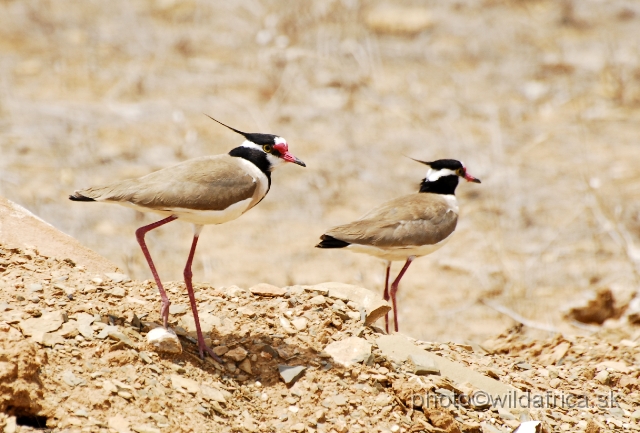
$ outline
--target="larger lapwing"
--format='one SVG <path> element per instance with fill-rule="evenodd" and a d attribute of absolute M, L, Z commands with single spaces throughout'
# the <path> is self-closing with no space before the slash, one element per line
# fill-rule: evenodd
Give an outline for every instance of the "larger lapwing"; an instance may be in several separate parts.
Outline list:
<path fill-rule="evenodd" d="M 219 359 L 206 344 L 200 326 L 192 283 L 191 267 L 199 236 L 204 224 L 221 224 L 235 219 L 259 203 L 267 194 L 271 185 L 271 172 L 286 161 L 305 167 L 304 163 L 289 152 L 287 141 L 280 136 L 260 133 L 245 133 L 212 119 L 244 137 L 246 141 L 226 154 L 198 157 L 167 168 L 162 169 L 139 178 L 120 181 L 106 185 L 79 190 L 69 197 L 73 201 L 103 202 L 120 204 L 144 212 L 161 214 L 165 218 L 136 230 L 136 237 L 156 282 L 162 300 L 161 315 L 164 327 L 167 328 L 170 302 L 155 267 L 144 239 L 146 233 L 174 220 L 189 222 L 194 225 L 194 234 L 184 273 L 184 278 L 195 322 L 200 357 L 206 352 L 215 359 Z"/>

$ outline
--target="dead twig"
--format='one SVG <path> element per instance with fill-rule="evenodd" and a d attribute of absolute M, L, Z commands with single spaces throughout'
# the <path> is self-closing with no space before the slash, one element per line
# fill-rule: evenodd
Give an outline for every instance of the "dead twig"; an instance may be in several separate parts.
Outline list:
<path fill-rule="evenodd" d="M 512 310 L 496 302 L 489 300 L 484 299 L 480 301 L 487 306 L 511 318 L 515 321 L 521 323 L 521 324 L 530 328 L 535 329 L 541 330 L 553 333 L 561 333 L 557 328 L 530 320 L 526 318 Z"/>

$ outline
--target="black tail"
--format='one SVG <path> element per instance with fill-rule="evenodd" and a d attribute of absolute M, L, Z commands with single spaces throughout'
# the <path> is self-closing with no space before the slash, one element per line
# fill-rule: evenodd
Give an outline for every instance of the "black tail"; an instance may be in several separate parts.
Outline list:
<path fill-rule="evenodd" d="M 351 244 L 328 235 L 321 235 L 321 242 L 316 245 L 317 248 L 342 248 L 346 247 Z"/>
<path fill-rule="evenodd" d="M 89 202 L 96 201 L 92 198 L 84 196 L 77 192 L 72 195 L 69 196 L 69 199 L 73 201 L 78 201 Z"/>

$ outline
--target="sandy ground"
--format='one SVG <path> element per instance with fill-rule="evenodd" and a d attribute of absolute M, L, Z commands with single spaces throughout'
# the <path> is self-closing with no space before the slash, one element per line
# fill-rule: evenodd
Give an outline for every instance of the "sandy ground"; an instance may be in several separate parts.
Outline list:
<path fill-rule="evenodd" d="M 44 256 L 35 250 L 0 246 L 0 428 L 6 433 L 48 432 L 59 433 L 265 432 L 510 433 L 523 422 L 539 423 L 536 433 L 567 432 L 640 432 L 640 331 L 626 322 L 609 323 L 589 336 L 552 336 L 519 326 L 478 345 L 408 340 L 401 335 L 387 336 L 376 326 L 364 326 L 355 300 L 319 286 L 289 286 L 277 296 L 264 297 L 234 286 L 219 288 L 198 284 L 196 294 L 207 340 L 222 358 L 222 363 L 199 359 L 193 337 L 193 323 L 182 284 L 169 284 L 168 291 L 173 302 L 169 325 L 181 335 L 182 354 L 157 353 L 146 344 L 148 331 L 159 322 L 159 295 L 152 283 L 133 281 L 118 273 L 97 274 L 70 260 Z M 287 387 L 278 372 L 281 366 L 305 368 Z M 423 355 L 409 358 L 400 351 L 408 344 Z M 269 286 L 272 294 L 281 289 Z"/>
<path fill-rule="evenodd" d="M 262 281 L 280 286 L 335 280 L 380 290 L 384 265 L 374 258 L 312 248 L 326 228 L 356 218 L 380 202 L 415 190 L 425 169 L 403 155 L 427 160 L 445 157 L 461 159 L 483 183 L 460 185 L 461 218 L 456 235 L 444 249 L 413 264 L 400 287 L 401 330 L 416 338 L 432 341 L 478 342 L 514 324 L 509 318 L 478 302 L 487 298 L 541 324 L 560 328 L 563 308 L 588 292 L 608 286 L 622 303 L 637 291 L 640 236 L 640 150 L 640 9 L 634 1 L 528 1 L 394 2 L 394 8 L 381 11 L 382 3 L 355 0 L 304 2 L 249 1 L 215 2 L 188 0 L 92 2 L 2 1 L 0 7 L 0 194 L 19 203 L 120 266 L 128 274 L 140 281 L 151 277 L 132 232 L 153 219 L 116 206 L 68 202 L 66 196 L 75 189 L 138 175 L 196 156 L 223 153 L 239 143 L 239 137 L 204 117 L 204 112 L 242 130 L 278 133 L 289 139 L 291 151 L 309 167 L 288 166 L 274 173 L 271 193 L 256 209 L 223 227 L 207 227 L 203 232 L 195 264 L 195 279 L 214 287 L 251 286 Z M 174 223 L 150 235 L 150 247 L 164 279 L 180 281 L 192 230 L 188 224 Z"/>

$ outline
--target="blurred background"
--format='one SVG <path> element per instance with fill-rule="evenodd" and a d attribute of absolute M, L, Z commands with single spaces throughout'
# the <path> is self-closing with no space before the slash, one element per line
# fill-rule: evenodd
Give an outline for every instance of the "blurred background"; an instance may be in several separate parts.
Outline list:
<path fill-rule="evenodd" d="M 443 249 L 412 264 L 399 290 L 400 331 L 425 340 L 479 341 L 514 324 L 513 320 L 482 303 L 488 301 L 545 326 L 563 326 L 563 310 L 595 289 L 610 288 L 618 303 L 628 302 L 639 287 L 640 225 L 640 3 L 636 1 L 563 0 L 375 1 L 366 0 L 270 1 L 139 0 L 113 1 L 0 0 L 0 192 L 119 265 L 135 279 L 152 278 L 134 237 L 134 229 L 157 219 L 115 205 L 69 202 L 66 197 L 76 189 L 142 175 L 196 156 L 225 153 L 240 143 L 242 138 L 208 119 L 203 112 L 243 131 L 282 134 L 307 168 L 289 165 L 274 172 L 271 192 L 259 206 L 232 223 L 204 228 L 194 264 L 194 279 L 219 287 L 235 284 L 246 288 L 262 281 L 280 286 L 335 281 L 357 284 L 381 292 L 385 264 L 376 258 L 345 252 L 313 249 L 320 235 L 331 226 L 350 221 L 381 202 L 417 190 L 426 168 L 404 156 L 422 159 L 454 158 L 462 160 L 482 184 L 461 184 L 458 190 L 461 212 L 457 233 Z M 181 280 L 193 229 L 189 224 L 173 223 L 149 234 L 150 250 L 164 280 Z"/>

